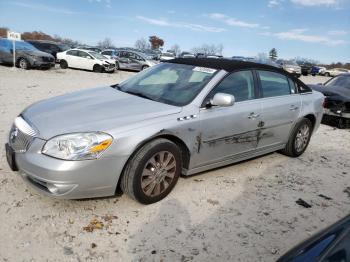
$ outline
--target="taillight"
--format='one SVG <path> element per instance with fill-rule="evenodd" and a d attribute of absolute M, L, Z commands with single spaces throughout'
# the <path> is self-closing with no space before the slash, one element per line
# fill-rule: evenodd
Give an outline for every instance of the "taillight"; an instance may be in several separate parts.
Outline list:
<path fill-rule="evenodd" d="M 326 96 L 324 99 L 323 106 L 323 108 L 328 108 L 328 101 Z"/>

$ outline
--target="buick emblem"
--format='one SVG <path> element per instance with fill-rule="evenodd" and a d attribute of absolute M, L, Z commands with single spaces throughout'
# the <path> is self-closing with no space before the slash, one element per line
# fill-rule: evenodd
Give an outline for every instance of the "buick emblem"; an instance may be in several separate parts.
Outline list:
<path fill-rule="evenodd" d="M 13 144 L 14 143 L 17 137 L 18 133 L 18 129 L 16 127 L 10 134 L 10 140 Z"/>

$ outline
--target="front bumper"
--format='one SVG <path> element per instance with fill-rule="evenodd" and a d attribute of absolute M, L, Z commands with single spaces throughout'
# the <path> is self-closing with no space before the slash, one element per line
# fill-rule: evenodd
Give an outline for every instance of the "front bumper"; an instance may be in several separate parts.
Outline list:
<path fill-rule="evenodd" d="M 324 114 L 327 115 L 335 116 L 340 117 L 346 118 L 350 119 L 350 113 L 344 112 L 340 111 L 342 110 L 333 111 L 327 108 L 324 109 Z"/>
<path fill-rule="evenodd" d="M 109 65 L 103 65 L 104 69 L 106 72 L 110 72 L 115 71 L 116 67 L 115 68 L 115 64 L 111 64 Z"/>
<path fill-rule="evenodd" d="M 50 68 L 55 66 L 55 62 L 46 62 L 38 61 L 34 61 L 31 66 L 37 68 Z"/>
<path fill-rule="evenodd" d="M 115 194 L 116 187 L 125 162 L 127 161 L 127 156 L 114 158 L 100 156 L 102 157 L 96 160 L 74 161 L 67 161 L 53 158 L 42 154 L 41 151 L 45 141 L 38 138 L 35 138 L 28 150 L 24 153 L 16 153 L 14 156 L 15 164 L 24 180 L 38 191 L 46 195 L 58 198 L 67 199 L 77 199 L 99 197 L 110 196 Z"/>

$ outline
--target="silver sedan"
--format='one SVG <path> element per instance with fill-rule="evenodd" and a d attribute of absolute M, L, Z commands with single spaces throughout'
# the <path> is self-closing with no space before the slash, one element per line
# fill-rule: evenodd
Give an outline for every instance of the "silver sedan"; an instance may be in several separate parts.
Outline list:
<path fill-rule="evenodd" d="M 116 85 L 81 91 L 41 101 L 25 109 L 15 120 L 10 132 L 6 151 L 9 164 L 14 171 L 18 171 L 27 182 L 42 193 L 55 197 L 72 199 L 98 197 L 114 195 L 119 188 L 133 199 L 145 204 L 153 203 L 166 197 L 176 184 L 180 174 L 187 176 L 261 155 L 278 150 L 287 156 L 297 157 L 305 151 L 312 135 L 319 127 L 323 112 L 324 97 L 281 69 L 259 64 L 221 59 L 189 59 L 174 60 L 154 66 Z"/>

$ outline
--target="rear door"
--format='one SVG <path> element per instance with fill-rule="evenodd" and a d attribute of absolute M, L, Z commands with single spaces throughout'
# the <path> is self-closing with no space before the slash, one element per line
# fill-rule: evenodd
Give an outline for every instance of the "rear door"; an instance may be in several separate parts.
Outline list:
<path fill-rule="evenodd" d="M 66 52 L 66 56 L 65 60 L 67 61 L 69 67 L 78 68 L 79 68 L 78 61 L 78 51 L 76 50 L 71 50 Z"/>
<path fill-rule="evenodd" d="M 246 70 L 232 73 L 223 79 L 208 95 L 204 101 L 199 115 L 201 124 L 201 133 L 199 154 L 194 154 L 192 160 L 195 166 L 198 167 L 226 160 L 240 155 L 256 149 L 258 134 L 258 129 L 261 113 L 261 103 L 259 99 L 256 99 L 257 92 L 256 92 L 254 76 L 252 71 Z M 207 109 L 205 106 L 214 96 L 217 93 L 224 93 L 234 95 L 235 101 L 234 106 L 224 107 L 213 106 Z"/>
<path fill-rule="evenodd" d="M 260 148 L 285 144 L 288 140 L 291 129 L 293 127 L 299 116 L 301 108 L 301 98 L 297 91 L 293 80 L 282 74 L 276 72 L 259 70 L 260 71 L 256 71 L 258 81 L 260 88 L 260 92 L 262 107 L 262 121 L 261 125 L 263 130 L 263 134 L 260 139 L 258 146 Z"/>
<path fill-rule="evenodd" d="M 125 69 L 129 69 L 129 53 L 125 51 L 119 51 L 118 62 L 119 63 L 119 67 Z"/>

